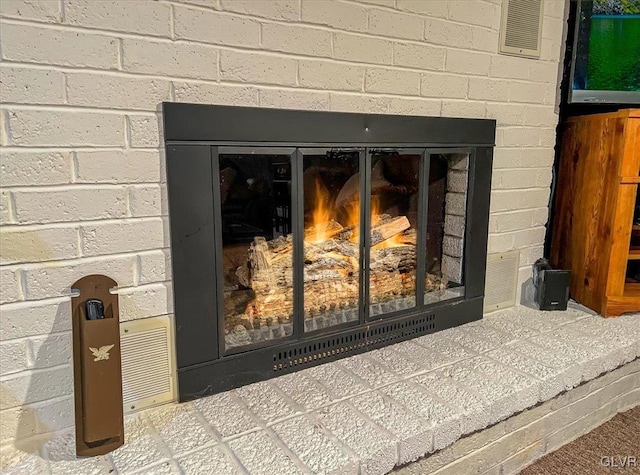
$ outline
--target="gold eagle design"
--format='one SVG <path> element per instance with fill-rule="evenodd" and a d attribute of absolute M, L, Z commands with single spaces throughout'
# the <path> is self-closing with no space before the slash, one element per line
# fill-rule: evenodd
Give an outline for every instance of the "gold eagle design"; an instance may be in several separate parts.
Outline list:
<path fill-rule="evenodd" d="M 89 349 L 92 353 L 94 357 L 95 355 L 94 362 L 95 362 L 103 360 L 108 360 L 110 355 L 109 356 L 109 351 L 115 346 L 112 344 L 108 345 L 102 346 L 98 349 L 91 347 L 89 347 Z"/>

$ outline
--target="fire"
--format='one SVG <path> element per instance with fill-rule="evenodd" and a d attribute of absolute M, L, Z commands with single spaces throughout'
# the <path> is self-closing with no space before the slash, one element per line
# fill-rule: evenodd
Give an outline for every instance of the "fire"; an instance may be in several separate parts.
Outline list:
<path fill-rule="evenodd" d="M 312 213 L 313 231 L 307 235 L 306 240 L 312 243 L 320 243 L 330 239 L 333 234 L 330 231 L 330 223 L 337 221 L 336 211 L 333 205 L 333 201 L 327 189 L 322 183 L 320 179 L 315 179 L 316 206 Z M 349 241 L 358 243 L 359 239 L 360 219 L 360 205 L 359 201 L 354 201 L 345 206 L 346 215 L 345 222 L 340 224 L 346 227 L 352 227 L 354 231 Z M 402 236 L 398 234 L 370 248 L 376 250 L 395 247 L 405 246 L 408 244 L 402 240 Z M 371 202 L 371 226 L 375 226 L 379 221 L 379 217 L 382 213 L 379 196 L 373 196 Z"/>
<path fill-rule="evenodd" d="M 383 241 L 376 245 L 371 247 L 372 250 L 378 250 L 388 248 L 407 246 L 408 244 L 402 240 L 402 238 L 400 234 L 393 236 L 387 240 Z"/>
<path fill-rule="evenodd" d="M 328 227 L 331 220 L 335 218 L 331 204 L 331 200 L 328 192 L 319 179 L 315 179 L 316 203 L 316 207 L 313 211 L 312 215 L 314 232 L 311 242 L 318 243 L 325 241 L 329 238 Z"/>
<path fill-rule="evenodd" d="M 403 242 L 400 234 L 397 234 L 384 241 L 381 242 L 376 245 L 371 247 L 372 250 L 378 250 L 382 249 L 395 247 L 406 246 L 407 244 Z M 373 196 L 371 203 L 371 225 L 374 226 L 379 219 L 379 217 L 382 213 L 381 209 L 379 196 Z"/>

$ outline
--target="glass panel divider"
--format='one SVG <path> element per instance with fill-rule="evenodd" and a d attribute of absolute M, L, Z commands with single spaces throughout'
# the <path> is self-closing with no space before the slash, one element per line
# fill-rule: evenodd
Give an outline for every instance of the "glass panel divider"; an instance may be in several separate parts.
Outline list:
<path fill-rule="evenodd" d="M 369 267 L 370 251 L 371 222 L 370 218 L 371 202 L 371 178 L 370 155 L 370 149 L 366 148 L 359 153 L 360 163 L 360 236 L 359 243 L 361 248 L 360 257 L 360 317 L 360 323 L 364 323 L 369 320 L 369 297 L 370 293 L 369 282 L 370 271 Z"/>
<path fill-rule="evenodd" d="M 417 248 L 416 293 L 416 307 L 420 308 L 424 307 L 425 282 L 426 276 L 426 246 L 422 245 L 426 240 L 427 233 L 428 199 L 428 194 L 429 184 L 428 180 L 430 167 L 430 155 L 424 148 L 421 152 L 420 164 L 419 181 L 420 188 L 419 193 L 418 222 L 418 227 L 416 237 Z"/>

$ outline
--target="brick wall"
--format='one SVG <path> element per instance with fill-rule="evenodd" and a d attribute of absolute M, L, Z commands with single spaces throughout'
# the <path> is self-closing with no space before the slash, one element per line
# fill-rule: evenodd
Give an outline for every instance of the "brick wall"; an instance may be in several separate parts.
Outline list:
<path fill-rule="evenodd" d="M 557 116 L 554 109 L 565 5 L 563 0 L 546 0 L 541 59 L 533 60 L 497 55 L 501 0 L 363 0 L 359 1 L 261 0 L 100 1 L 90 0 L 1 0 L 0 5 L 1 102 L 0 120 L 1 166 L 0 219 L 2 224 L 0 369 L 2 442 L 72 425 L 69 285 L 87 273 L 105 273 L 120 282 L 121 318 L 134 319 L 172 313 L 171 280 L 164 164 L 159 103 L 170 101 L 438 116 L 495 118 L 498 122 L 495 154 L 489 252 L 522 249 L 521 281 L 529 274 L 529 266 L 542 252 Z"/>

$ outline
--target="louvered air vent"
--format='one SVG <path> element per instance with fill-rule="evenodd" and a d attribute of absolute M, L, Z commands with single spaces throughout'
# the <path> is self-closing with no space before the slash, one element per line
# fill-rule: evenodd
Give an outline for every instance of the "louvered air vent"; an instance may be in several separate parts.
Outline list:
<path fill-rule="evenodd" d="M 500 52 L 507 54 L 535 58 L 539 58 L 540 54 L 543 11 L 543 0 L 503 0 L 502 5 L 502 12 L 500 36 Z"/>
<path fill-rule="evenodd" d="M 518 280 L 519 258 L 519 250 L 498 254 L 490 254 L 487 259 L 484 310 L 485 313 L 504 308 L 514 306 L 516 301 Z"/>
<path fill-rule="evenodd" d="M 146 319 L 124 322 L 120 324 L 123 388 L 123 399 L 125 413 L 172 401 L 175 397 L 174 370 L 171 337 L 171 320 L 167 317 L 156 317 Z"/>

